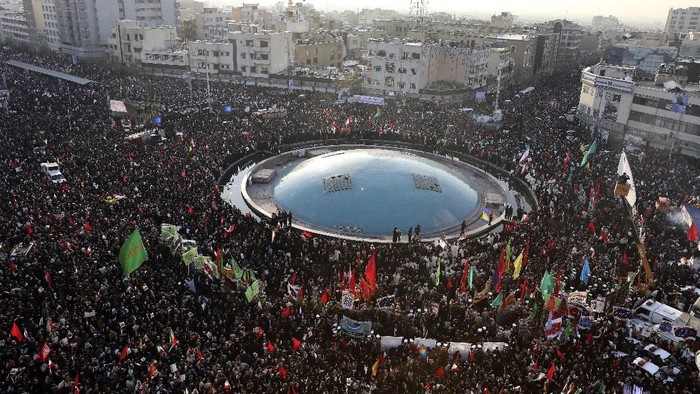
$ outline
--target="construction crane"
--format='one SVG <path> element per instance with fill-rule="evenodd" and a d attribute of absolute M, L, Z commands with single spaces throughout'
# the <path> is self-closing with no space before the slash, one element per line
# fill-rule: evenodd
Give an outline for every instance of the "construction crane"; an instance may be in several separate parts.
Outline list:
<path fill-rule="evenodd" d="M 637 292 L 644 294 L 648 293 L 653 289 L 655 280 L 647 259 L 646 247 L 644 243 L 646 232 L 643 219 L 636 209 L 636 192 L 632 175 L 631 168 L 624 152 L 622 152 L 617 172 L 619 177 L 615 186 L 614 193 L 619 195 L 627 213 L 626 218 L 630 220 L 635 236 L 636 246 L 644 272 L 644 281 L 641 276 L 637 275 L 638 280 L 636 288 Z"/>

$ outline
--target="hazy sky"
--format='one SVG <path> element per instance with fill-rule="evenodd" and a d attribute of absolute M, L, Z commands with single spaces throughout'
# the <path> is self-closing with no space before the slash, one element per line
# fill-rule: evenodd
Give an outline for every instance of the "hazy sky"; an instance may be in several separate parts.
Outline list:
<path fill-rule="evenodd" d="M 665 23 L 669 8 L 685 8 L 699 5 L 698 0 L 529 0 L 492 0 L 484 2 L 461 0 L 426 0 L 430 12 L 445 12 L 478 16 L 486 16 L 505 11 L 509 11 L 528 20 L 541 16 L 541 19 L 550 19 L 554 17 L 562 17 L 589 23 L 592 17 L 596 15 L 615 15 L 624 23 Z M 408 12 L 410 0 L 356 0 L 352 1 L 342 0 L 306 0 L 322 11 L 349 9 L 375 8 L 394 9 L 401 12 Z M 244 1 L 220 0 L 203 0 L 207 3 L 218 6 L 231 5 L 240 5 Z M 280 0 L 260 0 L 256 2 L 263 6 L 276 4 Z M 254 0 L 246 0 L 245 3 L 254 3 Z M 296 2 L 301 0 L 292 0 Z"/>

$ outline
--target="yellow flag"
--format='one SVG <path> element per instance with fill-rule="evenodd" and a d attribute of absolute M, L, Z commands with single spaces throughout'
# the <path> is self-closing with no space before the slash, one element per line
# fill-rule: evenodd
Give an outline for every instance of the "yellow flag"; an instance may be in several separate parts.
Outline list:
<path fill-rule="evenodd" d="M 519 277 L 522 265 L 523 255 L 524 252 L 521 252 L 513 263 L 515 268 L 514 270 L 513 279 L 517 279 Z"/>
<path fill-rule="evenodd" d="M 373 377 L 376 376 L 380 363 L 380 359 L 377 359 L 373 365 L 372 368 L 372 375 Z"/>

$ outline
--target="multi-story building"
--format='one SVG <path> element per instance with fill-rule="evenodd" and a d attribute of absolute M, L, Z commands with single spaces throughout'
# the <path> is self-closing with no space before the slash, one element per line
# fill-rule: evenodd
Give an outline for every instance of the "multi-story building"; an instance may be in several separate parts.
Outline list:
<path fill-rule="evenodd" d="M 107 43 L 111 33 L 112 21 L 117 20 L 134 20 L 142 26 L 177 26 L 177 12 L 175 0 L 123 0 L 111 1 L 89 0 L 42 0 L 42 10 L 50 46 L 63 52 L 75 55 L 79 57 L 97 57 L 102 56 L 107 48 Z M 59 43 L 49 40 L 57 34 Z"/>
<path fill-rule="evenodd" d="M 580 25 L 565 19 L 563 20 L 555 20 L 547 23 L 548 27 L 548 32 L 559 33 L 559 45 L 556 58 L 558 66 L 564 66 L 575 63 L 579 60 L 580 49 L 579 48 L 583 30 Z"/>
<path fill-rule="evenodd" d="M 513 56 L 509 48 L 500 48 L 494 47 L 489 49 L 489 55 L 487 67 L 487 72 L 490 79 L 489 84 L 489 91 L 495 91 L 500 87 L 501 91 L 506 89 L 513 83 L 514 60 Z M 497 80 L 500 76 L 500 82 Z"/>
<path fill-rule="evenodd" d="M 197 41 L 188 43 L 189 49 L 189 63 L 192 72 L 208 73 L 233 74 L 236 70 L 236 64 L 234 42 L 217 42 Z"/>
<path fill-rule="evenodd" d="M 319 68 L 332 67 L 341 68 L 345 52 L 344 43 L 341 37 L 328 37 L 325 39 L 318 39 L 314 38 L 297 40 L 294 46 L 294 59 L 297 66 L 309 68 Z"/>
<path fill-rule="evenodd" d="M 260 12 L 258 3 L 243 3 L 242 6 L 233 8 L 231 14 L 231 19 L 236 21 L 240 21 L 250 23 L 258 23 L 260 16 Z"/>
<path fill-rule="evenodd" d="M 253 29 L 246 32 L 238 31 L 229 33 L 229 39 L 234 41 L 236 69 L 245 77 L 268 78 L 270 74 L 276 74 L 284 72 L 288 72 L 293 60 L 293 53 L 292 34 L 288 32 L 259 31 L 253 27 Z"/>
<path fill-rule="evenodd" d="M 222 40 L 226 38 L 228 33 L 227 23 L 231 13 L 224 12 L 215 7 L 205 7 L 203 12 L 195 14 L 195 24 L 196 40 Z"/>
<path fill-rule="evenodd" d="M 689 31 L 695 31 L 700 30 L 700 7 L 688 7 L 690 8 L 678 9 L 670 9 L 668 13 L 667 19 L 664 31 L 668 33 L 680 35 L 681 39 L 687 35 Z"/>
<path fill-rule="evenodd" d="M 398 38 L 391 41 L 372 41 L 368 42 L 367 71 L 363 79 L 363 87 L 368 93 L 381 94 L 387 93 L 396 94 L 418 95 L 421 89 L 427 88 L 428 82 L 428 75 L 425 71 L 427 64 L 423 43 L 404 42 Z"/>
<path fill-rule="evenodd" d="M 30 29 L 27 24 L 27 20 L 25 16 L 24 12 L 4 12 L 0 11 L 0 38 L 3 41 L 10 40 L 19 42 L 30 43 Z"/>
<path fill-rule="evenodd" d="M 680 49 L 679 56 L 684 57 L 692 57 L 700 59 L 700 31 L 696 32 L 689 32 L 686 38 L 682 40 Z"/>
<path fill-rule="evenodd" d="M 489 38 L 493 47 L 510 49 L 514 61 L 513 72 L 513 83 L 519 86 L 526 86 L 530 84 L 534 81 L 534 69 L 536 56 L 537 39 L 527 35 L 515 34 L 497 35 Z"/>
<path fill-rule="evenodd" d="M 653 82 L 635 79 L 636 68 L 600 64 L 584 69 L 581 76 L 582 86 L 577 116 L 583 121 L 593 126 L 603 138 L 607 137 L 622 142 L 629 137 L 643 140 L 647 145 L 675 150 L 682 153 L 700 157 L 700 87 L 697 69 L 691 75 L 688 71 L 695 63 L 687 62 L 678 62 L 660 68 Z"/>
<path fill-rule="evenodd" d="M 149 51 L 156 49 L 174 49 L 178 44 L 178 38 L 176 32 L 176 28 L 167 26 L 155 27 L 142 27 L 135 21 L 123 20 L 114 22 L 108 42 L 108 54 L 111 61 L 130 66 L 140 66 L 142 58 L 141 54 L 144 50 Z"/>
<path fill-rule="evenodd" d="M 590 30 L 592 33 L 609 31 L 610 30 L 616 30 L 621 29 L 622 25 L 617 17 L 611 15 L 606 17 L 607 16 L 599 16 L 601 15 L 593 17 Z"/>
<path fill-rule="evenodd" d="M 407 33 L 415 26 L 415 22 L 407 20 L 399 19 L 376 19 L 372 21 L 373 28 L 380 31 L 385 35 L 389 37 L 406 37 Z"/>
<path fill-rule="evenodd" d="M 543 33 L 545 34 L 540 34 L 535 37 L 536 41 L 535 55 L 533 67 L 533 73 L 536 75 L 549 75 L 554 71 L 556 64 L 559 45 L 560 35 L 556 33 Z"/>
<path fill-rule="evenodd" d="M 368 44 L 367 71 L 363 81 L 364 90 L 374 94 L 400 94 L 416 96 L 424 89 L 446 90 L 455 89 L 482 90 L 488 83 L 489 46 L 481 46 L 472 48 L 456 43 L 427 43 L 405 42 L 399 39 L 389 41 L 372 41 Z"/>

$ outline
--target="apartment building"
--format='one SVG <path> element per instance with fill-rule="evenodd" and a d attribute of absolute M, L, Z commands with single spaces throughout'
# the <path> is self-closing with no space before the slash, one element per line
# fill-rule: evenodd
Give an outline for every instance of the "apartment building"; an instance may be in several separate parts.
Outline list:
<path fill-rule="evenodd" d="M 297 40 L 294 46 L 294 59 L 298 67 L 313 68 L 321 68 L 332 67 L 341 68 L 345 52 L 345 45 L 341 37 L 326 37 L 325 39 L 321 38 L 314 38 Z"/>
<path fill-rule="evenodd" d="M 30 30 L 24 12 L 0 11 L 0 40 L 4 41 L 14 41 L 26 43 L 30 43 Z"/>
<path fill-rule="evenodd" d="M 268 78 L 270 74 L 275 74 L 287 72 L 293 61 L 293 51 L 292 34 L 289 32 L 278 32 L 262 30 L 257 30 L 254 26 L 247 32 L 238 31 L 229 33 L 229 39 L 234 42 L 236 69 L 245 77 Z"/>
<path fill-rule="evenodd" d="M 136 21 L 126 20 L 113 22 L 110 36 L 108 40 L 108 55 L 111 61 L 128 66 L 140 66 L 142 58 L 141 54 L 144 50 L 149 51 L 156 49 L 174 49 L 178 44 L 178 39 L 175 27 L 164 26 L 158 27 L 142 27 Z"/>
<path fill-rule="evenodd" d="M 690 8 L 676 9 L 671 8 L 668 13 L 667 19 L 664 31 L 673 34 L 678 34 L 682 39 L 687 35 L 689 31 L 700 31 L 700 7 L 688 7 Z"/>
<path fill-rule="evenodd" d="M 489 37 L 489 39 L 492 43 L 492 47 L 509 49 L 513 58 L 513 83 L 519 86 L 529 86 L 534 80 L 534 73 L 537 45 L 537 39 L 531 36 L 519 34 L 506 34 Z"/>
<path fill-rule="evenodd" d="M 371 41 L 368 45 L 367 72 L 363 80 L 363 87 L 369 92 L 376 94 L 397 94 L 418 95 L 423 89 L 444 90 L 466 89 L 479 90 L 488 84 L 488 68 L 490 48 L 486 46 L 471 48 L 458 43 L 424 43 L 406 42 L 399 39 L 388 41 Z"/>
<path fill-rule="evenodd" d="M 111 1 L 89 0 L 42 0 L 41 9 L 43 14 L 47 40 L 49 46 L 56 50 L 82 57 L 100 57 L 105 53 L 111 33 L 112 22 L 116 20 L 132 20 L 145 27 L 164 26 L 177 26 L 177 17 L 176 0 L 119 0 Z"/>
<path fill-rule="evenodd" d="M 681 45 L 679 52 L 679 56 L 684 57 L 692 57 L 700 59 L 700 31 L 696 32 L 689 32 L 685 39 L 682 40 Z"/>
<path fill-rule="evenodd" d="M 669 149 L 685 154 L 700 157 L 700 87 L 697 68 L 694 73 L 688 72 L 696 65 L 694 61 L 689 59 L 660 67 L 653 82 L 635 79 L 636 67 L 615 66 L 601 63 L 583 70 L 581 78 L 582 86 L 577 114 L 579 119 L 597 128 L 601 135 L 617 140 L 632 139 L 640 140 L 651 146 Z"/>
<path fill-rule="evenodd" d="M 235 47 L 233 42 L 219 42 L 197 41 L 188 43 L 189 55 L 189 63 L 192 72 L 207 73 L 218 73 L 223 74 L 227 73 L 231 74 L 236 71 Z"/>
<path fill-rule="evenodd" d="M 226 38 L 228 34 L 228 29 L 227 25 L 230 15 L 230 13 L 222 11 L 215 7 L 205 7 L 203 12 L 194 14 L 196 40 L 222 40 Z"/>

